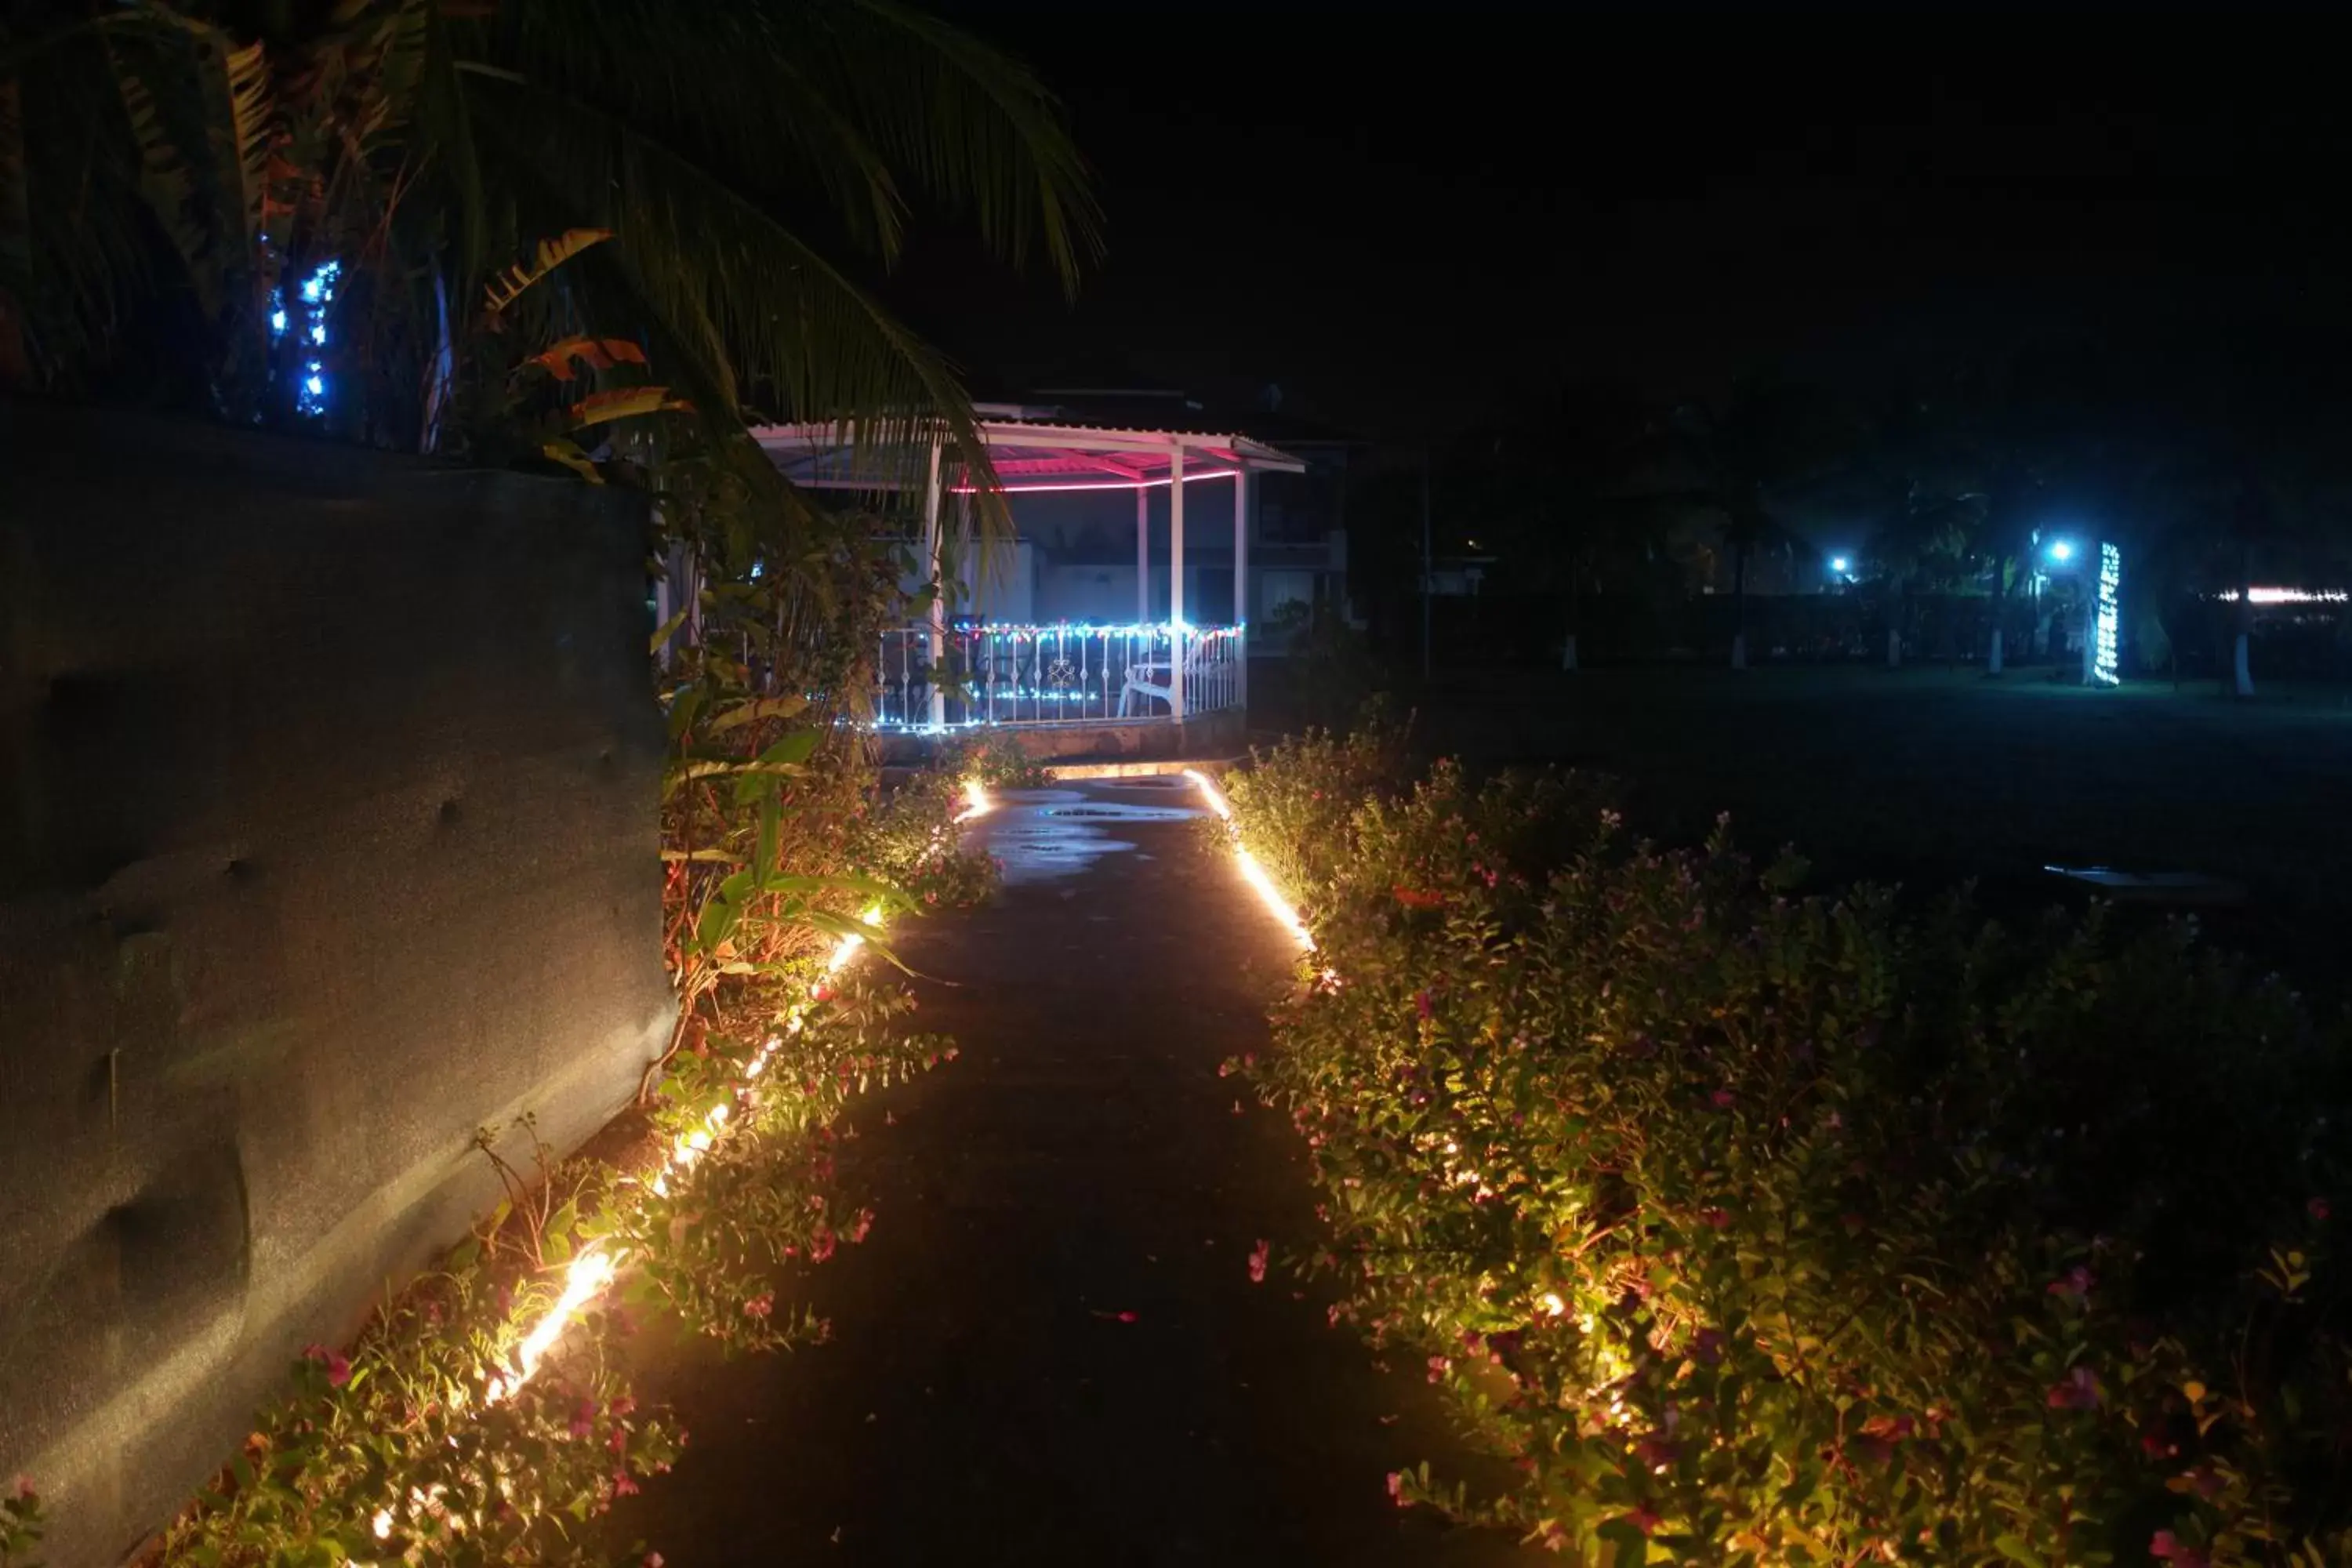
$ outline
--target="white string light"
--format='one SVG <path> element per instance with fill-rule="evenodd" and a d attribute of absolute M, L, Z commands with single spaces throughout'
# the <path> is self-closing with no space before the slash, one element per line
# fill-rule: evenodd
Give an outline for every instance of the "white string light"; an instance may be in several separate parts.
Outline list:
<path fill-rule="evenodd" d="M 2094 677 L 2100 684 L 2119 685 L 2119 599 L 2120 553 L 2117 545 L 2103 542 L 2099 547 L 2100 560 L 2094 626 Z"/>

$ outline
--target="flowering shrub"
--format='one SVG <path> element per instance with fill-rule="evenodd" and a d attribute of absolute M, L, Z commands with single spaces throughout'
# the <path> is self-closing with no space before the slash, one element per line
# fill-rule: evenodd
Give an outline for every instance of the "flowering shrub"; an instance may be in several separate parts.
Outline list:
<path fill-rule="evenodd" d="M 1045 765 L 1024 752 L 1013 735 L 999 731 L 972 735 L 940 747 L 929 770 L 955 780 L 976 778 L 991 789 L 1040 788 L 1051 783 L 1052 777 Z"/>
<path fill-rule="evenodd" d="M 2322 1563 L 2352 1554 L 2352 1352 L 2329 1198 L 2345 1178 L 2346 1042 L 2283 986 L 2200 946 L 2192 921 L 2127 936 L 2102 913 L 2012 931 L 1956 901 L 1913 917 L 1879 890 L 1798 898 L 1799 863 L 1750 864 L 1718 833 L 1704 848 L 1669 852 L 1629 837 L 1603 787 L 1570 775 L 1473 784 L 1443 763 L 1412 786 L 1380 766 L 1396 749 L 1375 735 L 1287 744 L 1229 785 L 1244 839 L 1313 910 L 1316 975 L 1277 1016 L 1277 1050 L 1244 1069 L 1308 1142 L 1330 1236 L 1303 1261 L 1345 1285 L 1335 1316 L 1427 1363 L 1476 1442 L 1516 1461 L 1521 1482 L 1493 1498 L 1401 1468 L 1391 1490 L 1591 1562 Z"/>
<path fill-rule="evenodd" d="M 671 1464 L 686 1437 L 666 1414 L 639 1407 L 624 1359 L 630 1310 L 662 1310 L 734 1350 L 768 1350 L 826 1338 L 824 1321 L 777 1303 L 775 1265 L 791 1259 L 816 1264 L 865 1237 L 873 1214 L 842 1196 L 832 1167 L 840 1115 L 850 1098 L 954 1056 L 946 1041 L 904 1033 L 902 988 L 850 982 L 804 1016 L 792 1046 L 746 1083 L 754 1048 L 717 1034 L 674 1059 L 650 1118 L 664 1150 L 707 1128 L 713 1106 L 730 1105 L 729 1136 L 712 1141 L 689 1169 L 631 1175 L 583 1160 L 544 1168 L 443 1265 L 380 1311 L 348 1354 L 314 1346 L 295 1367 L 294 1393 L 264 1419 L 216 1486 L 168 1532 L 162 1561 L 206 1564 L 371 1561 L 555 1563 L 602 1560 L 582 1525 Z M 591 1246 L 627 1260 L 617 1303 L 593 1303 L 531 1379 L 517 1376 L 523 1337 L 554 1308 L 576 1258 Z"/>
<path fill-rule="evenodd" d="M 644 1107 L 653 1163 L 633 1172 L 580 1160 L 520 1172 L 498 1159 L 490 1129 L 476 1139 L 508 1183 L 509 1200 L 433 1274 L 385 1306 L 349 1353 L 317 1346 L 296 1365 L 293 1394 L 268 1415 L 218 1483 L 173 1526 L 159 1549 L 162 1562 L 212 1565 L 361 1562 L 563 1563 L 604 1560 L 588 1522 L 672 1463 L 685 1436 L 665 1413 L 642 1408 L 629 1384 L 625 1322 L 631 1310 L 662 1311 L 734 1351 L 766 1351 L 827 1338 L 826 1322 L 778 1299 L 780 1264 L 818 1265 L 866 1237 L 874 1215 L 838 1189 L 833 1161 L 849 1100 L 954 1057 L 951 1044 L 908 1029 L 913 1001 L 903 986 L 827 961 L 845 938 L 880 945 L 861 912 L 965 901 L 985 893 L 992 868 L 956 842 L 957 789 L 928 782 L 881 802 L 853 744 L 824 745 L 801 699 L 769 695 L 746 667 L 699 651 L 679 660 L 683 679 L 668 692 L 673 742 L 664 821 L 668 955 L 682 996 L 679 1028 Z M 551 1350 L 530 1341 L 583 1278 L 596 1287 L 617 1271 L 616 1302 L 597 1290 Z"/>
<path fill-rule="evenodd" d="M 5 1496 L 0 1496 L 0 1568 L 37 1568 L 37 1560 L 29 1555 L 43 1538 L 46 1513 L 36 1488 L 28 1478 L 19 1478 Z"/>
<path fill-rule="evenodd" d="M 986 855 L 960 848 L 946 826 L 964 805 L 963 780 L 982 775 L 961 768 L 937 765 L 918 772 L 854 821 L 846 849 L 851 859 L 905 892 L 910 903 L 926 908 L 968 906 L 985 898 L 996 881 L 996 867 Z"/>

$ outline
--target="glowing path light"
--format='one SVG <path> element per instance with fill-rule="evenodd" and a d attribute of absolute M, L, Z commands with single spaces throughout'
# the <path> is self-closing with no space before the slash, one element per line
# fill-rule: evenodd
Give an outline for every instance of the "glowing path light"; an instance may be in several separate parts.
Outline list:
<path fill-rule="evenodd" d="M 1236 830 L 1233 834 L 1233 847 L 1243 877 L 1271 913 L 1305 951 L 1314 951 L 1316 944 L 1303 921 L 1252 853 L 1240 841 Z M 1184 775 L 1192 781 L 1211 808 L 1232 831 L 1233 813 L 1222 793 L 1207 774 L 1196 769 L 1187 769 Z"/>
<path fill-rule="evenodd" d="M 511 1397 L 531 1380 L 567 1331 L 614 1284 L 628 1257 L 627 1250 L 591 1242 L 573 1257 L 565 1272 L 563 1287 L 557 1299 L 523 1336 L 513 1355 L 510 1374 L 492 1374 L 484 1386 L 484 1402 L 496 1405 Z M 657 1196 L 668 1195 L 670 1176 L 688 1170 L 723 1137 L 734 1103 L 723 1100 L 708 1111 L 701 1125 L 678 1137 L 660 1170 L 646 1185 Z M 795 1013 L 787 1022 L 783 1035 L 771 1037 L 746 1065 L 734 1092 L 740 1100 L 767 1067 L 786 1036 L 798 1034 L 803 1026 L 803 1014 Z M 841 938 L 828 954 L 823 973 L 829 978 L 849 964 L 867 942 L 866 934 L 853 933 Z M 972 778 L 963 784 L 965 805 L 952 819 L 959 826 L 986 813 L 994 805 L 981 781 Z M 396 1522 L 394 1511 L 386 1507 L 371 1517 L 371 1528 L 377 1540 L 389 1539 Z M 879 931 L 884 911 L 878 903 L 866 909 L 859 918 L 864 925 Z M 431 1497 L 412 1495 L 408 1511 L 432 1505 Z M 822 994 L 823 981 L 812 992 Z"/>

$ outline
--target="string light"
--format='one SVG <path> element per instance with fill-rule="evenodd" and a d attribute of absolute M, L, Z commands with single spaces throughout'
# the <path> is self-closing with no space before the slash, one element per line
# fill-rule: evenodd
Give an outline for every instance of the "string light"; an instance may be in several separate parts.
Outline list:
<path fill-rule="evenodd" d="M 2269 605 L 2346 602 L 2349 596 L 2345 590 L 2334 589 L 2313 590 L 2281 586 L 2265 586 L 2256 585 L 2244 590 L 2245 600 L 2255 605 Z M 2215 593 L 2211 597 L 2224 601 L 2234 600 L 2240 596 L 2237 590 Z"/>

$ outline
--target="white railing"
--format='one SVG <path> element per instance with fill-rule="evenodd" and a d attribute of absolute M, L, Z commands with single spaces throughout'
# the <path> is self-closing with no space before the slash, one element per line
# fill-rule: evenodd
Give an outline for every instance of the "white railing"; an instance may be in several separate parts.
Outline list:
<path fill-rule="evenodd" d="M 875 720 L 879 728 L 1070 725 L 1171 717 L 1171 656 L 1181 647 L 1183 713 L 1188 717 L 1241 705 L 1241 629 L 1159 623 L 1125 625 L 957 623 L 940 633 L 939 657 L 932 656 L 933 628 L 920 624 L 881 633 L 876 675 Z"/>

